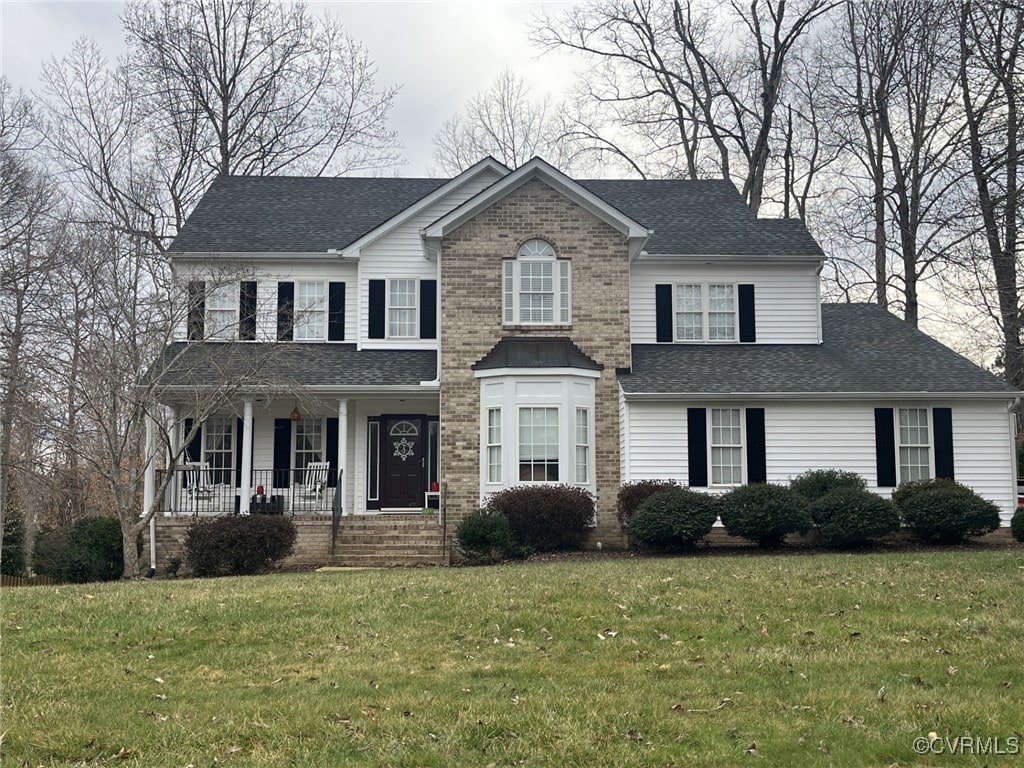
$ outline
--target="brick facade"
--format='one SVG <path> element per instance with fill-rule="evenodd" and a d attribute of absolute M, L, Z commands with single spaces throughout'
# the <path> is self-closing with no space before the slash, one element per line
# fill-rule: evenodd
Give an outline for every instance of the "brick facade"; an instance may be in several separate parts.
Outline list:
<path fill-rule="evenodd" d="M 595 388 L 595 434 L 593 440 L 596 474 L 598 524 L 592 539 L 606 545 L 623 543 L 614 508 L 620 475 L 617 368 L 630 366 L 628 241 L 625 236 L 540 181 L 532 179 L 443 238 L 441 260 L 441 349 L 440 436 L 441 476 L 447 483 L 447 504 L 451 530 L 479 505 L 480 423 L 480 385 L 471 368 L 504 336 L 569 336 L 584 353 L 604 366 Z M 522 243 L 536 237 L 552 243 L 559 257 L 571 259 L 571 326 L 507 327 L 502 324 L 502 260 L 514 256 Z M 514 430 L 505 439 L 516 439 Z"/>

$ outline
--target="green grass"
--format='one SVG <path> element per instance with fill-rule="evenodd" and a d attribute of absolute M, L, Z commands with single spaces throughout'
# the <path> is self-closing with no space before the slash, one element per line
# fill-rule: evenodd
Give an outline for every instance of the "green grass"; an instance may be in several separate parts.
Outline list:
<path fill-rule="evenodd" d="M 618 559 L 467 569 L 354 571 L 227 579 L 26 588 L 2 593 L 2 765 L 275 766 L 495 766 L 754 765 L 772 766 L 1011 765 L 1019 756 L 915 755 L 912 740 L 930 733 L 1005 739 L 1022 736 L 1024 550 L 974 552 Z"/>

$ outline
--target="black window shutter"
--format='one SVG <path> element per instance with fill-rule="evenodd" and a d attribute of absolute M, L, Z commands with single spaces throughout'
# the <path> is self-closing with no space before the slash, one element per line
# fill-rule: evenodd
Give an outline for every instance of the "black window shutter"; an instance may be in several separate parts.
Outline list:
<path fill-rule="evenodd" d="M 761 408 L 747 408 L 745 412 L 746 424 L 747 456 L 747 483 L 767 483 L 766 470 L 765 410 Z"/>
<path fill-rule="evenodd" d="M 437 280 L 420 280 L 420 339 L 437 339 Z"/>
<path fill-rule="evenodd" d="M 235 451 L 235 486 L 241 488 L 242 470 L 243 434 L 243 420 L 240 418 L 236 418 Z"/>
<path fill-rule="evenodd" d="M 672 342 L 674 337 L 673 328 L 672 284 L 657 284 L 655 288 L 656 308 L 656 342 Z"/>
<path fill-rule="evenodd" d="M 368 307 L 369 319 L 368 337 L 378 339 L 385 338 L 385 317 L 386 313 L 385 280 L 369 280 L 369 286 Z"/>
<path fill-rule="evenodd" d="M 256 316 L 257 294 L 257 283 L 252 281 L 244 281 L 240 283 L 239 306 L 239 339 L 243 341 L 254 341 L 256 337 Z"/>
<path fill-rule="evenodd" d="M 708 486 L 707 477 L 707 413 L 705 408 L 687 408 L 688 447 L 688 478 L 690 487 L 704 487 Z"/>
<path fill-rule="evenodd" d="M 935 464 L 935 471 L 936 477 L 941 478 L 955 479 L 954 472 L 954 453 L 951 408 L 933 408 L 933 415 Z"/>
<path fill-rule="evenodd" d="M 277 311 L 277 341 L 293 341 L 294 309 L 294 282 L 278 282 Z"/>
<path fill-rule="evenodd" d="M 291 450 L 291 437 L 292 423 L 289 418 L 276 418 L 274 422 L 273 477 L 273 488 L 286 488 L 290 486 Z"/>
<path fill-rule="evenodd" d="M 874 413 L 877 483 L 878 487 L 895 487 L 897 483 L 897 476 L 894 425 L 894 413 L 892 408 L 875 408 Z"/>
<path fill-rule="evenodd" d="M 204 324 L 205 314 L 205 284 L 201 281 L 189 281 L 188 286 L 187 340 L 192 341 L 202 341 L 205 334 Z"/>
<path fill-rule="evenodd" d="M 345 337 L 345 282 L 330 282 L 328 293 L 328 341 L 343 341 Z"/>
<path fill-rule="evenodd" d="M 338 442 L 339 436 L 339 419 L 335 417 L 326 419 L 325 436 L 325 460 L 331 465 L 328 474 L 328 487 L 337 487 L 338 468 L 339 460 Z"/>
<path fill-rule="evenodd" d="M 739 322 L 739 341 L 745 343 L 752 343 L 756 342 L 755 297 L 754 284 L 739 284 L 738 288 Z"/>

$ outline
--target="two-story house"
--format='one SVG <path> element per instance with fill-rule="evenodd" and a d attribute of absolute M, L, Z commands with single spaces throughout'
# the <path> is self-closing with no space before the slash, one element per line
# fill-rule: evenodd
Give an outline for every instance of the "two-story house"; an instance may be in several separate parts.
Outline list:
<path fill-rule="evenodd" d="M 594 541 L 622 542 L 615 511 L 617 489 L 625 481 L 664 477 L 716 493 L 747 482 L 783 482 L 810 468 L 855 470 L 883 496 L 904 480 L 954 476 L 997 504 L 1007 525 L 1016 501 L 1011 408 L 1018 391 L 874 305 L 821 305 L 819 277 L 826 256 L 798 221 L 756 218 L 728 181 L 574 180 L 537 158 L 512 172 L 489 157 L 453 179 L 224 177 L 215 181 L 171 246 L 175 273 L 188 288 L 188 313 L 162 360 L 162 397 L 189 443 L 164 500 L 163 528 L 184 524 L 178 515 L 279 510 L 307 524 L 307 560 L 333 552 L 343 562 L 400 562 L 404 543 L 426 560 L 445 560 L 458 522 L 495 491 L 526 482 L 582 485 L 597 498 Z M 205 393 L 231 383 L 231 401 L 197 425 L 190 416 Z"/>

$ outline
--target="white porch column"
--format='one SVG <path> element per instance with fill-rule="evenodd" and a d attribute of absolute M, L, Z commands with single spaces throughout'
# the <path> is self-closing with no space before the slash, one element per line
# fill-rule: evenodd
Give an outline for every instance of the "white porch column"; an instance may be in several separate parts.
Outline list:
<path fill-rule="evenodd" d="M 180 472 L 176 470 L 181 461 L 180 455 L 183 425 L 180 420 L 180 408 L 172 405 L 166 424 L 167 433 L 169 437 L 169 450 L 165 460 L 167 471 L 173 474 L 165 492 L 165 507 L 164 516 L 172 516 L 177 510 L 181 497 L 181 485 Z"/>
<path fill-rule="evenodd" d="M 338 406 L 338 417 L 339 421 L 338 440 L 338 470 L 337 491 L 339 495 L 341 512 L 345 513 L 345 472 L 347 465 L 348 399 L 339 399 Z"/>
<path fill-rule="evenodd" d="M 142 515 L 146 514 L 152 507 L 155 499 L 156 479 L 156 431 L 157 427 L 155 421 L 151 415 L 147 414 L 145 420 L 145 457 L 147 462 L 145 467 L 143 485 L 143 502 Z"/>
<path fill-rule="evenodd" d="M 243 422 L 242 449 L 241 465 L 240 502 L 239 508 L 240 514 L 249 514 L 250 510 L 252 474 L 252 445 L 253 423 L 253 402 L 250 398 L 244 401 Z"/>

